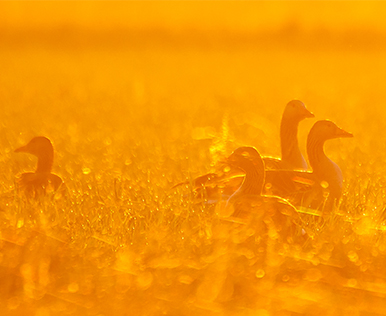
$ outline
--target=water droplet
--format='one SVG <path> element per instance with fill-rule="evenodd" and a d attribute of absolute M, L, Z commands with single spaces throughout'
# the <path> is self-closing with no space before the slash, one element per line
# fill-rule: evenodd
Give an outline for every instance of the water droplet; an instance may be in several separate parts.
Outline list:
<path fill-rule="evenodd" d="M 258 269 L 256 272 L 256 277 L 259 278 L 263 278 L 265 275 L 265 271 L 262 269 Z"/>
<path fill-rule="evenodd" d="M 17 223 L 17 228 L 20 228 L 24 226 L 24 220 L 23 219 L 19 219 Z"/>
<path fill-rule="evenodd" d="M 351 262 L 355 262 L 358 261 L 359 258 L 356 252 L 351 250 L 351 251 L 348 252 L 348 257 Z"/>
<path fill-rule="evenodd" d="M 325 181 L 323 181 L 319 184 L 323 187 L 321 188 L 327 189 L 329 187 L 329 183 Z"/>
<path fill-rule="evenodd" d="M 86 167 L 82 168 L 82 173 L 86 175 L 87 175 L 91 173 L 91 169 Z"/>

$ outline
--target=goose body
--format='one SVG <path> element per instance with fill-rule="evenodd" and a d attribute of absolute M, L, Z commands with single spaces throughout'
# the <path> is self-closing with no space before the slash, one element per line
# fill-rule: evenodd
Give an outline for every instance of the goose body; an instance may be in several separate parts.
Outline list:
<path fill-rule="evenodd" d="M 322 120 L 315 123 L 309 133 L 307 140 L 307 152 L 312 172 L 303 172 L 275 170 L 267 172 L 267 179 L 266 184 L 274 194 L 288 198 L 296 205 L 314 208 L 319 208 L 323 205 L 324 209 L 330 211 L 337 203 L 342 195 L 343 181 L 343 175 L 340 167 L 327 156 L 324 151 L 324 145 L 327 140 L 336 138 L 353 137 L 353 135 L 340 128 L 334 123 L 328 120 Z"/>
<path fill-rule="evenodd" d="M 61 186 L 63 182 L 61 178 L 51 172 L 53 164 L 54 150 L 51 142 L 48 138 L 41 136 L 35 137 L 26 145 L 16 149 L 15 152 L 22 152 L 32 154 L 38 158 L 36 172 L 28 172 L 20 175 L 17 180 L 18 189 L 26 194 L 27 197 L 32 198 L 36 198 L 51 192 L 56 192 Z"/>
<path fill-rule="evenodd" d="M 239 168 L 245 172 L 244 181 L 240 187 L 228 200 L 226 206 L 228 216 L 246 221 L 255 225 L 260 226 L 261 234 L 275 235 L 285 241 L 292 239 L 296 233 L 300 234 L 301 229 L 299 229 L 300 218 L 295 208 L 287 201 L 279 197 L 262 195 L 265 178 L 265 167 L 264 162 L 260 155 L 254 147 L 240 147 L 233 152 L 228 158 L 228 162 L 235 167 Z"/>

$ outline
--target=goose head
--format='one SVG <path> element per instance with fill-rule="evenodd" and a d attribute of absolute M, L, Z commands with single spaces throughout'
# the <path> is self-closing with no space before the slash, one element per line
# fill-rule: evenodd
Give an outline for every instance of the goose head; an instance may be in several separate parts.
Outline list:
<path fill-rule="evenodd" d="M 330 139 L 341 138 L 349 138 L 353 137 L 353 134 L 346 131 L 337 126 L 334 122 L 327 120 L 320 120 L 314 124 L 309 133 L 308 139 L 313 138 L 323 142 Z"/>
<path fill-rule="evenodd" d="M 24 146 L 20 147 L 15 150 L 15 152 L 20 152 L 29 153 L 39 158 L 39 157 L 44 156 L 48 154 L 53 151 L 53 147 L 51 142 L 48 138 L 41 136 L 37 136 L 39 137 L 34 137 L 29 143 Z"/>
<path fill-rule="evenodd" d="M 241 170 L 245 173 L 245 177 L 243 182 L 241 186 L 238 191 L 238 194 L 242 194 L 246 193 L 250 194 L 261 195 L 264 184 L 265 178 L 265 165 L 263 160 L 259 153 L 255 148 L 251 147 L 240 147 L 233 152 L 228 158 L 227 160 L 230 165 Z"/>
<path fill-rule="evenodd" d="M 252 147 L 238 147 L 227 159 L 227 163 L 247 173 L 252 169 L 256 169 L 264 173 L 265 166 L 262 158 L 256 149 Z"/>
<path fill-rule="evenodd" d="M 314 114 L 307 109 L 303 102 L 302 102 L 298 100 L 292 100 L 287 104 L 283 113 L 283 120 L 286 121 L 290 121 L 299 122 L 305 119 L 306 118 L 313 118 Z"/>
<path fill-rule="evenodd" d="M 41 136 L 37 136 L 39 137 L 35 137 L 28 143 L 26 145 L 16 149 L 15 152 L 20 152 L 32 154 L 38 158 L 38 164 L 36 172 L 50 172 L 52 167 L 53 161 L 54 150 L 51 142 L 48 138 Z"/>

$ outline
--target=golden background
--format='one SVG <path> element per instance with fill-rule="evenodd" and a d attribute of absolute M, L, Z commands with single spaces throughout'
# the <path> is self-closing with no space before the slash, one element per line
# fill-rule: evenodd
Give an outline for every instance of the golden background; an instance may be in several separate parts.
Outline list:
<path fill-rule="evenodd" d="M 386 311 L 386 245 L 384 230 L 386 140 L 384 133 L 385 111 L 386 37 L 385 2 L 346 1 L 182 2 L 0 2 L 0 138 L 1 198 L 0 309 L 2 315 L 316 315 L 383 315 Z M 302 100 L 318 119 L 330 119 L 355 135 L 353 139 L 335 140 L 325 144 L 328 155 L 341 166 L 345 179 L 344 198 L 349 212 L 358 219 L 350 236 L 345 235 L 332 225 L 326 238 L 300 266 L 298 273 L 286 274 L 284 268 L 275 284 L 261 292 L 257 278 L 245 281 L 249 295 L 231 300 L 236 290 L 228 285 L 225 273 L 212 273 L 209 263 L 218 261 L 203 252 L 211 241 L 211 225 L 216 216 L 204 207 L 197 212 L 188 199 L 189 189 L 178 191 L 169 190 L 175 183 L 210 172 L 217 161 L 242 145 L 255 146 L 262 155 L 279 155 L 279 121 L 286 103 L 293 99 Z M 53 171 L 63 178 L 69 191 L 69 199 L 31 205 L 10 195 L 16 174 L 34 168 L 35 160 L 28 155 L 15 154 L 13 150 L 39 134 L 52 139 L 56 152 Z M 304 153 L 306 135 L 315 120 L 301 122 L 299 136 L 301 149 Z M 339 249 L 337 258 L 331 255 L 333 248 Z"/>

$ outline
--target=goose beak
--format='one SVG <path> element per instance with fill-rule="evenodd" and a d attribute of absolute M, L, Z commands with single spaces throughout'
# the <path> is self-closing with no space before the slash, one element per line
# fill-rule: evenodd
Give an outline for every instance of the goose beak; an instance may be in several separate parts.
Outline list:
<path fill-rule="evenodd" d="M 314 118 L 315 116 L 314 114 L 307 109 L 305 107 L 304 112 L 304 117 L 307 118 Z"/>
<path fill-rule="evenodd" d="M 346 131 L 340 128 L 338 128 L 336 132 L 336 137 L 343 138 L 352 138 L 354 135 L 353 134 Z"/>
<path fill-rule="evenodd" d="M 27 146 L 23 146 L 21 147 L 20 147 L 14 150 L 14 152 L 18 152 L 16 153 L 21 152 L 27 152 L 28 153 L 29 152 Z"/>

